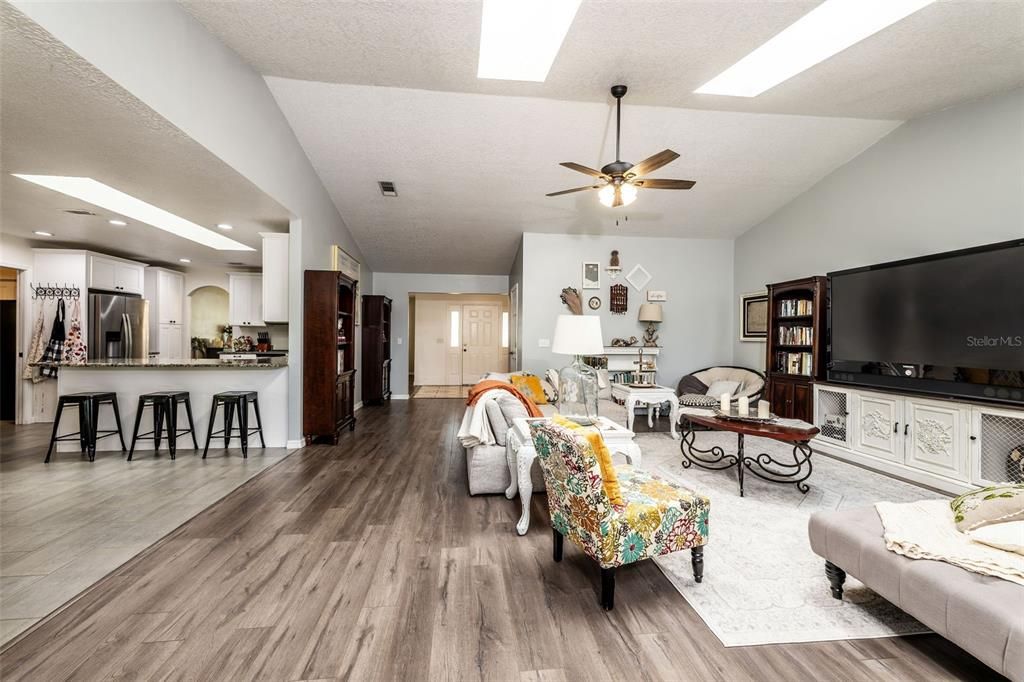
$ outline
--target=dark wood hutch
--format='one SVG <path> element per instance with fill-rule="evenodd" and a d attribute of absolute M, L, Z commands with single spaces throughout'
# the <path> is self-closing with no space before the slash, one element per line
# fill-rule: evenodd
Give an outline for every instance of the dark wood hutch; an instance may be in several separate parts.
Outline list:
<path fill-rule="evenodd" d="M 356 282 L 340 272 L 332 271 L 307 270 L 304 274 L 303 383 L 303 431 L 307 444 L 324 439 L 336 444 L 340 433 L 345 426 L 354 431 L 355 341 Z"/>
<path fill-rule="evenodd" d="M 826 279 L 823 275 L 768 285 L 768 332 L 766 350 L 767 398 L 770 402 L 772 411 L 780 417 L 800 419 L 813 424 L 814 382 L 825 377 Z"/>
<path fill-rule="evenodd" d="M 362 399 L 365 404 L 378 404 L 391 399 L 391 368 L 392 364 L 391 349 L 391 323 L 392 299 L 381 295 L 363 295 L 362 300 Z"/>

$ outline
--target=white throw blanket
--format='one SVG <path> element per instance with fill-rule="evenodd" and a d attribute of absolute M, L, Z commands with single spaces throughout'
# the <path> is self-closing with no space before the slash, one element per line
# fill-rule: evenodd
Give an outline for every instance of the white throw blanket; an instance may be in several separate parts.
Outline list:
<path fill-rule="evenodd" d="M 465 449 L 481 445 L 492 445 L 497 442 L 487 416 L 485 406 L 488 401 L 492 401 L 506 392 L 500 389 L 493 389 L 483 393 L 477 401 L 465 411 L 464 415 L 457 437 Z"/>
<path fill-rule="evenodd" d="M 969 537 L 956 529 L 948 500 L 924 500 L 905 504 L 882 502 L 875 505 L 884 528 L 884 538 L 888 549 L 901 555 L 914 559 L 927 559 L 947 562 L 969 571 L 1004 579 L 1024 586 L 1024 556 L 1015 553 L 994 548 L 972 541 Z"/>

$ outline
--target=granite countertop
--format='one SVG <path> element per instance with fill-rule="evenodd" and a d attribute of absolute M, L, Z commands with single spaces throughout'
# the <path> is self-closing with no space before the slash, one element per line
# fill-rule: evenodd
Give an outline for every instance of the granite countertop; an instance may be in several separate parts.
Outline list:
<path fill-rule="evenodd" d="M 287 367 L 287 356 L 278 356 L 259 360 L 243 360 L 223 361 L 216 359 L 161 359 L 157 358 L 139 359 L 90 360 L 83 364 L 74 365 L 48 362 L 30 363 L 30 366 L 49 367 L 58 367 L 62 369 L 106 369 L 117 368 L 140 369 L 217 369 L 224 368 L 239 369 L 274 369 Z"/>

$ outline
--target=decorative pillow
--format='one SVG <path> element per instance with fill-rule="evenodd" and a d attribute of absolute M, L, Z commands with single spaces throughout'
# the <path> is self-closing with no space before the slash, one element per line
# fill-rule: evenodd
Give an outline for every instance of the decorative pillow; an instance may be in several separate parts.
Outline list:
<path fill-rule="evenodd" d="M 708 385 L 702 382 L 693 375 L 688 375 L 679 380 L 677 387 L 676 395 L 693 394 L 707 395 Z"/>
<path fill-rule="evenodd" d="M 731 381 L 722 380 L 713 382 L 706 392 L 706 395 L 721 399 L 720 398 L 722 394 L 727 393 L 731 396 L 735 396 L 740 384 L 738 381 Z"/>
<path fill-rule="evenodd" d="M 682 394 L 679 401 L 682 406 L 702 408 L 710 408 L 719 406 L 721 398 L 710 395 L 698 394 Z"/>
<path fill-rule="evenodd" d="M 595 428 L 582 426 L 575 422 L 556 414 L 552 418 L 554 423 L 573 432 L 586 439 L 592 448 L 600 466 L 604 491 L 612 505 L 623 506 L 624 502 L 611 455 L 599 430 Z"/>
<path fill-rule="evenodd" d="M 496 401 L 505 420 L 508 426 L 512 425 L 514 419 L 523 418 L 528 418 L 529 414 L 526 408 L 519 399 L 512 395 L 505 392 L 507 394 L 497 398 Z M 506 443 L 507 441 L 507 432 L 506 434 Z"/>
<path fill-rule="evenodd" d="M 958 531 L 965 532 L 993 524 L 1013 521 L 1024 520 L 1024 484 L 1004 484 L 987 487 L 966 493 L 953 499 L 950 504 Z"/>
<path fill-rule="evenodd" d="M 484 405 L 486 414 L 496 441 L 498 445 L 505 446 L 507 441 L 507 434 L 510 424 L 506 419 L 497 400 L 487 400 Z M 518 400 L 514 401 L 521 406 Z"/>
<path fill-rule="evenodd" d="M 1013 521 L 988 525 L 968 533 L 971 540 L 999 549 L 1024 555 L 1024 521 Z"/>
<path fill-rule="evenodd" d="M 522 373 L 524 374 L 514 374 L 510 376 L 512 385 L 527 396 L 531 398 L 535 404 L 540 405 L 548 403 L 540 378 L 534 375 Z"/>

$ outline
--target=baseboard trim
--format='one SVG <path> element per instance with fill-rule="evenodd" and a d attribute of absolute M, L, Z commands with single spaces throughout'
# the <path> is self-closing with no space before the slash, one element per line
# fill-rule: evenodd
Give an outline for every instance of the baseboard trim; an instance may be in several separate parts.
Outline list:
<path fill-rule="evenodd" d="M 287 440 L 285 445 L 286 449 L 299 449 L 305 446 L 305 439 L 298 439 L 296 440 Z"/>
<path fill-rule="evenodd" d="M 361 410 L 364 406 L 364 404 L 361 400 L 354 405 L 353 412 Z"/>
<path fill-rule="evenodd" d="M 409 394 L 393 394 L 390 399 L 399 400 L 406 400 L 410 399 L 410 398 Z"/>

